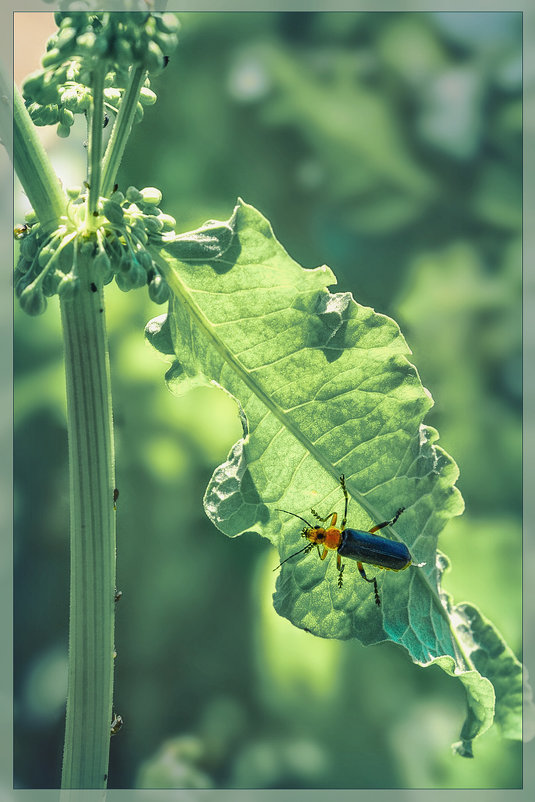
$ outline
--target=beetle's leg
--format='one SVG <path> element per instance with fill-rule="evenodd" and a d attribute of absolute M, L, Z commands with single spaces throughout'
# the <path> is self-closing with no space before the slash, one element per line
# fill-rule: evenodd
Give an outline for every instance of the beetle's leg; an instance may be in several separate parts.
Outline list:
<path fill-rule="evenodd" d="M 312 508 L 311 511 L 315 518 L 321 522 L 324 522 L 328 520 L 331 516 L 335 516 L 337 514 L 332 512 L 327 515 L 328 516 L 322 517 Z"/>
<path fill-rule="evenodd" d="M 390 526 L 394 525 L 397 521 L 401 514 L 406 508 L 402 507 L 397 510 L 397 511 L 393 519 L 388 521 L 383 522 L 373 527 L 369 530 L 369 533 L 373 533 L 380 529 L 390 525 Z"/>
<path fill-rule="evenodd" d="M 345 480 L 345 476 L 343 473 L 340 477 L 340 482 L 344 495 L 345 501 L 344 516 L 341 525 L 341 530 L 344 530 L 346 525 L 348 510 L 348 493 L 346 487 Z"/>
<path fill-rule="evenodd" d="M 375 602 L 377 606 L 381 605 L 380 597 L 379 597 L 376 578 L 369 579 L 366 575 L 364 568 L 361 562 L 357 562 L 357 566 L 360 574 L 363 579 L 368 582 L 373 584 L 374 586 Z"/>
<path fill-rule="evenodd" d="M 324 552 L 320 554 L 320 559 L 323 560 L 325 559 L 328 553 L 328 550 L 325 546 L 323 551 Z M 319 546 L 318 549 L 319 551 Z"/>
<path fill-rule="evenodd" d="M 343 585 L 343 573 L 345 566 L 346 565 L 341 563 L 341 558 L 340 554 L 337 554 L 337 568 L 339 573 L 338 576 L 338 586 L 340 589 Z"/>
<path fill-rule="evenodd" d="M 342 489 L 344 496 L 345 502 L 344 515 L 343 520 L 341 526 L 341 530 L 345 529 L 346 520 L 347 522 L 348 504 L 348 494 L 345 483 L 345 476 L 346 475 L 342 474 L 339 479 Z M 331 526 L 334 527 L 336 523 L 337 513 L 332 512 L 324 517 L 320 516 L 316 510 L 312 508 L 311 512 L 320 522 L 324 522 L 328 520 L 328 518 L 332 516 Z"/>

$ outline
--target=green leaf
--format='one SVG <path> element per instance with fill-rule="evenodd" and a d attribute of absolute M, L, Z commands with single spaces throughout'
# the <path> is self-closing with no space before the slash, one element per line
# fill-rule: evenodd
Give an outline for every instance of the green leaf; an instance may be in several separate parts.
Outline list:
<path fill-rule="evenodd" d="M 493 625 L 472 605 L 465 603 L 456 606 L 452 612 L 452 617 L 460 617 L 458 629 L 459 637 L 464 650 L 477 670 L 491 681 L 496 695 L 496 705 L 495 720 L 505 737 L 518 738 L 522 727 L 522 707 L 523 703 L 522 666 Z M 525 693 L 525 709 L 533 719 L 533 705 L 528 693 Z"/>
<path fill-rule="evenodd" d="M 473 609 L 466 605 L 453 608 L 439 584 L 448 560 L 436 551 L 438 535 L 449 518 L 463 512 L 463 500 L 454 485 L 459 473 L 456 464 L 437 444 L 438 433 L 421 422 L 433 402 L 407 357 L 410 352 L 395 321 L 355 302 L 350 293 L 329 293 L 336 278 L 326 266 L 307 271 L 292 260 L 275 238 L 269 224 L 257 210 L 240 201 L 226 227 L 232 230 L 232 242 L 223 241 L 224 253 L 212 261 L 178 261 L 174 247 L 152 253 L 172 292 L 168 316 L 148 325 L 147 337 L 166 354 L 172 346 L 176 359 L 167 376 L 171 388 L 179 390 L 189 379 L 215 382 L 237 400 L 244 436 L 233 447 L 226 462 L 215 470 L 205 495 L 205 512 L 230 537 L 256 530 L 278 547 L 282 562 L 303 546 L 300 523 L 283 509 L 310 520 L 312 507 L 324 516 L 335 511 L 343 516 L 343 497 L 338 478 L 344 472 L 349 493 L 348 527 L 368 530 L 378 522 L 390 519 L 401 505 L 406 508 L 394 526 L 381 531 L 389 538 L 406 543 L 414 563 L 401 573 L 365 567 L 370 577 L 376 574 L 382 606 L 375 605 L 372 586 L 361 579 L 355 562 L 347 560 L 340 589 L 335 553 L 321 561 L 315 552 L 297 555 L 282 565 L 274 598 L 275 610 L 298 626 L 324 638 L 358 638 L 364 645 L 390 640 L 402 645 L 421 667 L 435 663 L 462 680 L 467 690 L 468 718 L 461 734 L 463 755 L 470 753 L 472 739 L 490 726 L 494 713 L 494 692 L 491 682 L 503 675 L 475 658 L 492 641 L 492 626 L 477 627 Z M 506 663 L 511 682 L 519 679 L 518 663 Z M 506 709 L 518 700 L 501 696 Z M 211 224 L 222 236 L 226 224 Z"/>
<path fill-rule="evenodd" d="M 208 221 L 197 230 L 178 235 L 171 235 L 164 239 L 166 252 L 177 260 L 186 261 L 204 261 L 220 259 L 231 244 L 234 233 L 234 221 L 232 217 L 227 223 L 213 220 Z"/>

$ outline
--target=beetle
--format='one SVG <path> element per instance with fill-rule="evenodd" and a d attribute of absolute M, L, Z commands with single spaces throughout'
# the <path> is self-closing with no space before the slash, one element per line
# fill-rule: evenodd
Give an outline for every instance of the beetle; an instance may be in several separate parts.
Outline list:
<path fill-rule="evenodd" d="M 112 720 L 110 729 L 111 735 L 116 735 L 121 729 L 124 723 L 123 719 L 121 715 L 115 714 Z"/>
<path fill-rule="evenodd" d="M 412 562 L 411 554 L 404 543 L 386 538 L 375 534 L 378 530 L 395 524 L 405 508 L 400 507 L 392 519 L 376 525 L 367 531 L 346 527 L 349 499 L 344 475 L 341 475 L 340 482 L 345 501 L 344 515 L 340 527 L 336 526 L 338 516 L 335 511 L 322 518 L 313 508 L 311 511 L 315 518 L 323 524 L 331 519 L 328 526 L 312 525 L 299 515 L 283 510 L 279 510 L 302 520 L 306 524 L 300 535 L 310 541 L 306 546 L 288 557 L 277 566 L 276 571 L 285 562 L 300 553 L 309 553 L 316 545 L 320 559 L 324 560 L 330 550 L 337 550 L 338 587 L 342 588 L 345 563 L 342 563 L 342 556 L 356 560 L 358 570 L 362 578 L 373 585 L 376 605 L 381 606 L 376 577 L 370 578 L 366 575 L 363 563 L 374 565 L 387 570 L 400 571 L 409 567 Z"/>
<path fill-rule="evenodd" d="M 25 223 L 23 224 L 17 224 L 14 228 L 14 238 L 18 240 L 22 239 L 29 234 L 31 228 L 32 227 Z"/>

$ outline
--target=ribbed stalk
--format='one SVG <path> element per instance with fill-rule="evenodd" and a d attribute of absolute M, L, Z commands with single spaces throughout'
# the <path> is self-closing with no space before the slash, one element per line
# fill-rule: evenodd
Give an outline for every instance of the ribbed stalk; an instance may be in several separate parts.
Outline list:
<path fill-rule="evenodd" d="M 105 788 L 108 767 L 113 681 L 115 568 L 114 461 L 110 380 L 102 291 L 92 291 L 88 263 L 81 257 L 77 263 L 81 287 L 75 298 L 61 301 L 65 351 L 70 476 L 71 544 L 71 571 L 68 692 L 62 788 Z"/>
<path fill-rule="evenodd" d="M 88 228 L 94 228 L 95 219 L 92 214 L 97 208 L 100 192 L 101 165 L 102 151 L 102 137 L 104 110 L 104 83 L 106 72 L 106 63 L 102 62 L 93 72 L 92 88 L 93 92 L 91 113 L 89 117 L 90 122 L 88 140 L 88 180 L 89 184 L 88 199 L 86 210 L 86 224 Z"/>
<path fill-rule="evenodd" d="M 19 179 L 26 194 L 44 229 L 53 229 L 61 215 L 65 214 L 67 199 L 43 146 L 36 135 L 35 127 L 30 118 L 18 89 L 15 87 L 13 91 L 13 163 Z M 5 137 L 3 127 L 1 136 Z"/>
<path fill-rule="evenodd" d="M 140 93 L 147 74 L 145 69 L 139 66 L 132 68 L 129 81 L 120 105 L 118 115 L 111 134 L 103 160 L 102 169 L 101 194 L 107 196 L 111 193 L 120 164 L 133 126 Z"/>

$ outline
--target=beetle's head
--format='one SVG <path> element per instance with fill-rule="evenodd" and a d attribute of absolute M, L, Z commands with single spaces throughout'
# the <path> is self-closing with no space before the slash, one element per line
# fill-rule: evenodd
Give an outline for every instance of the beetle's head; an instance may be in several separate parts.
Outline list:
<path fill-rule="evenodd" d="M 302 536 L 309 540 L 311 544 L 315 545 L 319 545 L 325 543 L 326 532 L 325 528 L 320 526 L 308 526 L 302 529 Z"/>

